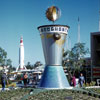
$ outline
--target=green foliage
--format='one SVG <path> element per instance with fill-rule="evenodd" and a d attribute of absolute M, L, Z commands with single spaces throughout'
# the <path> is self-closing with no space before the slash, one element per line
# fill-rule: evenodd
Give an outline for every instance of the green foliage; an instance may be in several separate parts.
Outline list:
<path fill-rule="evenodd" d="M 32 66 L 30 62 L 27 63 L 26 68 L 29 69 L 34 69 L 38 67 L 44 65 L 39 61 L 38 61 L 33 65 Z"/>
<path fill-rule="evenodd" d="M 28 94 L 30 90 L 28 89 L 19 89 L 15 90 L 12 90 L 8 91 L 0 92 L 0 100 L 21 100 L 22 97 Z"/>
<path fill-rule="evenodd" d="M 88 96 L 88 94 L 84 94 L 80 91 L 77 91 L 77 90 L 73 92 L 72 90 L 66 90 L 68 89 L 64 90 L 51 90 L 39 93 L 34 95 L 34 94 L 29 96 L 29 98 L 25 100 L 99 100 L 99 98 L 96 98 L 92 96 Z"/>
<path fill-rule="evenodd" d="M 11 66 L 12 61 L 10 60 L 12 59 L 7 59 L 6 65 L 9 66 Z"/>
<path fill-rule="evenodd" d="M 91 81 L 90 84 L 90 86 L 95 86 L 96 84 L 96 82 L 95 81 Z"/>
<path fill-rule="evenodd" d="M 36 89 L 30 88 L 32 89 L 26 88 L 28 89 L 22 89 L 12 90 L 8 91 L 0 92 L 0 100 L 99 100 L 99 96 L 96 96 L 92 95 L 90 96 L 87 94 L 91 92 L 87 92 L 91 90 L 92 90 L 98 93 L 100 93 L 100 89 L 86 89 L 84 92 L 80 90 L 69 90 L 67 89 L 63 90 L 65 89 L 61 90 L 62 89 L 58 90 L 60 89 L 56 90 L 44 90 L 43 92 L 43 89 L 39 90 L 40 89 Z M 31 95 L 30 93 L 31 89 L 33 93 Z M 95 92 L 94 94 L 96 94 Z"/>
<path fill-rule="evenodd" d="M 87 48 L 85 48 L 85 43 L 76 43 L 72 49 L 64 52 L 63 57 L 63 63 L 62 61 L 63 66 L 67 66 L 68 72 L 72 73 L 76 73 L 77 72 L 78 73 L 83 70 L 81 67 L 81 66 L 85 64 L 84 56 L 89 53 L 89 49 Z"/>
<path fill-rule="evenodd" d="M 86 90 L 91 91 L 95 93 L 96 93 L 100 94 L 100 88 L 89 88 L 91 89 L 87 88 Z"/>
<path fill-rule="evenodd" d="M 16 68 L 11 66 L 10 65 L 8 69 L 10 70 L 8 71 L 9 73 L 16 70 Z"/>
<path fill-rule="evenodd" d="M 84 54 L 85 56 L 88 52 L 89 54 L 89 52 L 88 48 L 85 48 L 85 43 L 76 43 L 72 49 L 72 52 L 74 56 L 72 57 L 75 57 L 73 58 L 77 60 L 84 57 Z"/>
<path fill-rule="evenodd" d="M 30 62 L 28 62 L 26 66 L 27 69 L 33 69 L 33 64 L 32 66 Z"/>
<path fill-rule="evenodd" d="M 9 66 L 7 65 L 11 66 L 12 61 L 9 59 L 7 59 L 7 52 L 3 49 L 0 47 L 0 66 Z"/>
<path fill-rule="evenodd" d="M 38 61 L 34 64 L 34 68 L 44 65 L 39 61 Z"/>
<path fill-rule="evenodd" d="M 71 50 L 70 52 L 69 50 L 64 53 L 63 56 L 63 57 L 67 58 L 64 60 L 67 60 L 69 64 L 70 65 L 76 67 L 77 67 L 83 64 L 84 60 L 84 56 L 89 53 L 89 49 L 87 48 L 85 48 L 85 43 L 76 43 L 72 49 Z"/>
<path fill-rule="evenodd" d="M 84 87 L 95 86 L 96 84 L 96 82 L 94 81 L 92 81 L 89 83 L 84 84 Z"/>

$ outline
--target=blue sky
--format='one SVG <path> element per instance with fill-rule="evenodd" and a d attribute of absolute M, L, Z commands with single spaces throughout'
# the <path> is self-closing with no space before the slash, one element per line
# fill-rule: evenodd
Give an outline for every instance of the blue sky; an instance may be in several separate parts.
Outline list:
<path fill-rule="evenodd" d="M 19 49 L 20 37 L 23 36 L 24 45 L 25 53 L 25 65 L 28 61 L 32 63 L 33 65 L 36 61 L 40 61 L 45 64 L 44 59 L 42 47 L 39 31 L 38 32 L 37 27 L 43 25 L 48 25 L 53 23 L 49 21 L 48 21 L 45 16 L 45 12 L 47 8 L 53 5 L 58 6 L 61 10 L 61 18 L 55 22 L 55 24 L 68 25 L 70 26 L 69 33 L 71 44 L 72 48 L 77 41 L 78 25 L 78 15 L 80 18 L 80 30 L 81 42 L 82 42 L 86 43 L 86 47 L 90 48 L 90 32 L 97 32 L 98 30 L 99 24 L 98 26 L 99 20 L 99 0 L 0 0 L 0 46 L 7 51 L 8 56 L 12 61 L 13 66 L 17 67 L 18 66 L 19 56 Z"/>

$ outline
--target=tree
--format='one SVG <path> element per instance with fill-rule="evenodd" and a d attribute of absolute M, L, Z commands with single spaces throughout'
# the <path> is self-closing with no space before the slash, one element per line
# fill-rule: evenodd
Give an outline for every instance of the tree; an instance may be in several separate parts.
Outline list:
<path fill-rule="evenodd" d="M 67 50 L 69 51 L 64 52 L 63 56 L 65 59 L 65 61 L 69 61 L 71 63 L 69 64 L 75 67 L 81 66 L 84 62 L 84 59 L 85 55 L 89 53 L 89 49 L 87 48 L 85 48 L 85 43 L 76 43 L 72 49 L 70 50 L 72 51 Z"/>
<path fill-rule="evenodd" d="M 34 67 L 34 69 L 42 65 L 44 65 L 39 61 L 38 61 L 33 65 L 32 66 L 30 62 L 27 62 L 26 68 L 29 69 L 33 69 Z"/>
<path fill-rule="evenodd" d="M 9 66 L 7 65 L 11 66 L 12 61 L 9 59 L 7 59 L 7 52 L 3 49 L 0 47 L 0 66 Z"/>
<path fill-rule="evenodd" d="M 30 62 L 27 62 L 26 68 L 29 69 L 33 69 L 33 64 L 32 66 Z"/>
<path fill-rule="evenodd" d="M 34 68 L 36 68 L 43 65 L 40 61 L 38 61 L 34 64 Z"/>
<path fill-rule="evenodd" d="M 16 71 L 16 68 L 11 66 L 10 65 L 8 69 L 9 71 L 7 72 L 11 73 L 9 72 Z"/>
<path fill-rule="evenodd" d="M 81 69 L 81 67 L 84 63 L 84 59 L 85 55 L 89 53 L 89 49 L 87 48 L 85 48 L 85 43 L 76 43 L 73 48 L 69 51 L 69 50 L 65 52 L 64 51 L 63 58 L 64 56 L 63 64 L 64 66 L 68 66 L 67 67 L 70 73 L 71 70 L 73 72 L 82 70 Z"/>
<path fill-rule="evenodd" d="M 84 59 L 85 55 L 89 53 L 89 49 L 87 48 L 85 48 L 85 43 L 76 43 L 72 49 L 71 51 L 71 55 L 73 59 L 74 63 L 74 67 L 79 67 L 80 69 L 80 66 L 84 63 Z"/>
<path fill-rule="evenodd" d="M 7 66 L 11 66 L 12 61 L 10 60 L 12 59 L 7 59 L 6 64 Z"/>

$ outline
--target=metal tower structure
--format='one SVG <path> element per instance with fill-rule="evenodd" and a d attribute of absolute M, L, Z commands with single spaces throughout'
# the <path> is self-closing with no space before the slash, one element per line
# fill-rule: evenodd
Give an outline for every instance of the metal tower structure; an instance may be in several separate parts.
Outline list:
<path fill-rule="evenodd" d="M 78 16 L 78 38 L 77 42 L 80 43 L 81 42 L 80 39 L 80 20 Z"/>
<path fill-rule="evenodd" d="M 100 31 L 100 0 L 99 1 L 99 33 Z"/>

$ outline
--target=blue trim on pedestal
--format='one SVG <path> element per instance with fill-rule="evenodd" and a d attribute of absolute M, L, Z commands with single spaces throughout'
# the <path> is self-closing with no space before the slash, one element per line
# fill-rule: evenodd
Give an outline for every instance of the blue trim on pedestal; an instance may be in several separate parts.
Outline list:
<path fill-rule="evenodd" d="M 55 88 L 62 89 L 70 87 L 66 76 L 63 70 L 62 66 L 46 66 L 42 77 L 41 81 L 39 85 L 40 88 Z"/>

